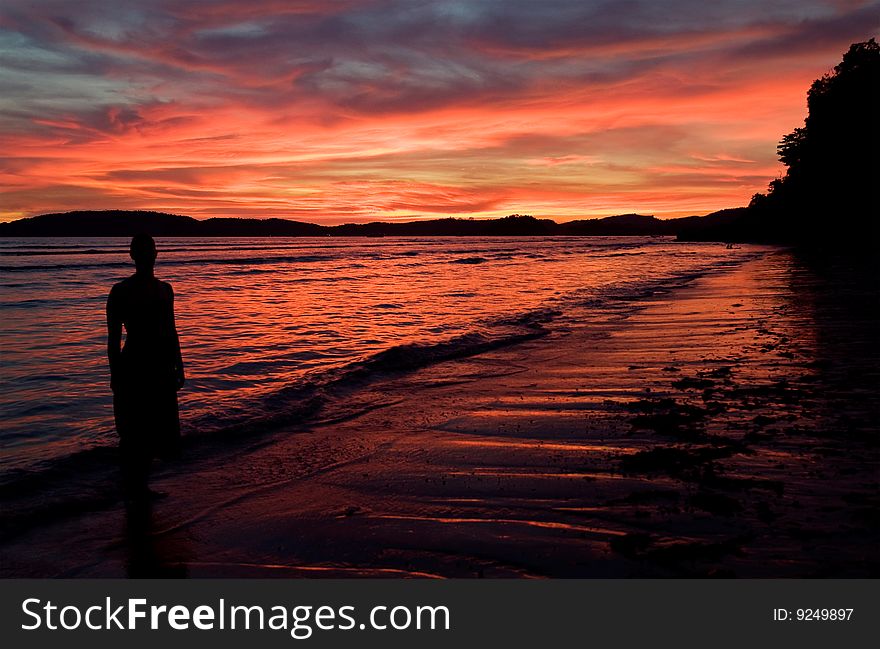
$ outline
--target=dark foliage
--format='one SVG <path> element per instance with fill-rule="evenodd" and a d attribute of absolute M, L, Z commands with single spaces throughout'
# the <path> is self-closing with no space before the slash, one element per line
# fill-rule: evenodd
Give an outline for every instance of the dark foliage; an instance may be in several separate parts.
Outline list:
<path fill-rule="evenodd" d="M 865 42 L 853 44 L 833 71 L 814 81 L 807 95 L 808 114 L 803 126 L 784 136 L 778 146 L 779 159 L 788 167 L 785 176 L 770 183 L 768 193 L 754 195 L 750 207 L 762 217 L 757 222 L 776 238 L 813 241 L 840 238 L 875 238 L 877 233 L 877 221 L 880 216 L 878 153 L 880 137 L 880 46 L 873 38 Z"/>

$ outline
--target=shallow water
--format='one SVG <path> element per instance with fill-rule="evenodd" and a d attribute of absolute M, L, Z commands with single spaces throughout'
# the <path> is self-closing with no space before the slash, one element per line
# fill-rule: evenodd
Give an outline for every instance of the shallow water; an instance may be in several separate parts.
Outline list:
<path fill-rule="evenodd" d="M 697 275 L 755 254 L 753 249 L 727 249 L 717 244 L 680 244 L 664 238 L 596 238 L 189 239 L 160 239 L 157 275 L 175 286 L 177 319 L 189 381 L 180 396 L 184 433 L 211 431 L 271 415 L 314 393 L 314 387 L 355 367 L 366 373 L 416 365 L 535 332 L 587 309 L 632 299 L 673 278 Z M 37 468 L 75 453 L 115 443 L 105 350 L 104 305 L 110 286 L 132 272 L 125 239 L 44 239 L 0 239 L 0 306 L 3 316 L 0 332 L 0 415 L 3 421 L 0 457 L 4 474 Z"/>

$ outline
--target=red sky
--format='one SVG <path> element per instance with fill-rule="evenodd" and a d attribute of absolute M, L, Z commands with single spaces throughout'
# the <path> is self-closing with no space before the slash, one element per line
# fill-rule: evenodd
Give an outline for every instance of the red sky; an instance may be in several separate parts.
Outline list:
<path fill-rule="evenodd" d="M 3 0 L 0 21 L 0 220 L 73 209 L 156 209 L 197 216 L 278 216 L 318 222 L 502 215 L 519 212 L 561 220 L 633 212 L 669 216 L 701 213 L 744 204 L 782 170 L 774 152 L 778 138 L 803 122 L 808 84 L 836 64 L 850 43 L 875 36 L 880 25 L 880 2 L 856 0 L 607 2 L 580 1 L 305 1 L 255 0 L 181 1 Z"/>

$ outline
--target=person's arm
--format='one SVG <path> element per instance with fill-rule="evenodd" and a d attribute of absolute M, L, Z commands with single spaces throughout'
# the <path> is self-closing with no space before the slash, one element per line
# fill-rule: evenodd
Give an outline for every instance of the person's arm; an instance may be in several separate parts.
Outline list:
<path fill-rule="evenodd" d="M 109 363 L 111 378 L 111 388 L 115 393 L 119 376 L 119 367 L 121 355 L 122 322 L 119 316 L 117 303 L 118 299 L 115 295 L 114 290 L 111 290 L 107 301 L 106 310 L 106 315 L 108 332 L 107 341 L 107 354 Z"/>
<path fill-rule="evenodd" d="M 175 359 L 175 368 L 177 387 L 178 391 L 185 385 L 185 374 L 178 332 L 176 328 L 176 323 L 174 311 L 174 295 L 172 287 L 168 284 L 170 299 L 170 316 L 171 320 L 170 324 L 171 328 L 172 343 L 174 347 Z"/>

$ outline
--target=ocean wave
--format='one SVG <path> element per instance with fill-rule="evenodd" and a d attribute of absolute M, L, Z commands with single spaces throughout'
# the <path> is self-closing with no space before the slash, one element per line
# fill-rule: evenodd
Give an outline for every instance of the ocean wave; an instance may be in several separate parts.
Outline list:
<path fill-rule="evenodd" d="M 548 309 L 540 309 L 483 323 L 477 330 L 434 343 L 412 343 L 393 346 L 340 367 L 318 371 L 268 394 L 253 398 L 182 421 L 184 450 L 271 433 L 291 424 L 307 425 L 329 409 L 337 416 L 357 416 L 358 401 L 352 402 L 347 396 L 355 389 L 383 377 L 408 372 L 446 361 L 470 356 L 533 339 L 550 333 L 546 326 L 559 312 Z M 78 507 L 97 506 L 107 502 L 106 491 L 110 481 L 114 480 L 118 456 L 116 447 L 109 445 L 98 445 L 63 456 L 43 460 L 29 467 L 7 471 L 0 479 L 0 501 L 7 502 L 37 495 L 37 504 L 24 509 L 4 506 L 0 535 L 11 533 L 61 507 L 56 501 L 67 501 L 75 491 Z M 92 485 L 84 489 L 73 485 L 84 483 Z"/>
<path fill-rule="evenodd" d="M 485 263 L 489 260 L 483 257 L 478 257 L 472 256 L 470 257 L 465 257 L 451 260 L 450 264 L 451 263 L 464 264 L 480 264 Z"/>
<path fill-rule="evenodd" d="M 340 260 L 340 257 L 331 255 L 298 255 L 257 257 L 206 258 L 188 259 L 166 259 L 162 262 L 165 268 L 180 266 L 209 265 L 214 264 L 221 265 L 259 265 L 285 263 L 311 263 Z M 25 272 L 47 270 L 79 270 L 97 268 L 133 267 L 132 262 L 127 260 L 112 262 L 95 262 L 64 264 L 0 265 L 0 272 Z"/>
<path fill-rule="evenodd" d="M 162 262 L 165 267 L 220 264 L 257 266 L 280 263 L 314 263 L 338 261 L 415 258 L 423 254 L 423 250 L 401 250 L 386 246 L 372 247 L 353 258 L 344 255 L 352 249 L 342 245 L 249 246 L 233 247 L 219 244 L 188 247 L 161 248 Z M 104 259 L 67 261 L 62 259 L 55 263 L 0 264 L 0 272 L 13 273 L 56 270 L 61 271 L 131 267 L 127 248 L 102 248 L 30 250 L 6 248 L 0 250 L 0 257 L 16 257 L 24 260 L 29 257 L 100 257 Z M 446 250 L 451 255 L 462 254 L 467 256 L 447 260 L 421 261 L 415 264 L 433 263 L 480 264 L 495 260 L 505 260 L 520 257 L 545 261 L 556 261 L 551 258 L 541 259 L 542 255 L 521 247 L 485 247 Z M 577 250 L 557 250 L 556 255 L 567 256 L 579 254 L 601 257 L 603 249 L 612 248 L 618 251 L 644 247 L 644 241 L 608 242 L 593 240 L 585 244 L 581 239 Z M 279 250 L 296 251 L 300 254 L 220 257 L 214 255 L 225 252 L 258 251 L 274 252 Z M 168 255 L 201 252 L 209 256 L 181 259 Z M 623 255 L 627 252 L 617 252 L 606 256 Z M 349 267 L 363 267 L 355 261 Z M 112 254 L 117 259 L 105 259 Z"/>
<path fill-rule="evenodd" d="M 294 421 L 304 421 L 319 410 L 339 392 L 345 392 L 387 375 L 412 371 L 449 360 L 468 357 L 546 335 L 550 331 L 546 325 L 561 312 L 551 309 L 540 309 L 481 323 L 479 329 L 438 342 L 395 345 L 365 357 L 335 368 L 317 371 L 271 393 L 242 402 L 227 410 L 208 413 L 189 421 L 185 426 L 185 434 L 199 436 L 238 435 L 272 430 Z"/>
<path fill-rule="evenodd" d="M 620 309 L 638 308 L 639 301 L 687 283 L 700 276 L 740 263 L 739 260 L 708 263 L 698 269 L 660 277 L 648 277 L 580 293 L 576 292 L 553 298 L 552 306 L 476 322 L 469 331 L 437 342 L 396 345 L 334 368 L 318 370 L 267 394 L 250 398 L 184 419 L 184 450 L 187 456 L 196 457 L 226 448 L 237 440 L 248 441 L 258 436 L 291 431 L 321 422 L 330 413 L 334 418 L 358 416 L 359 411 L 377 406 L 353 397 L 362 388 L 382 378 L 520 343 L 547 335 L 553 323 L 559 321 L 565 326 L 575 323 L 587 307 L 593 315 L 620 313 Z M 116 472 L 117 450 L 105 442 L 65 456 L 47 459 L 29 467 L 9 471 L 0 477 L 0 500 L 3 504 L 2 533 L 13 533 L 37 521 L 79 508 L 100 507 L 114 501 Z"/>

